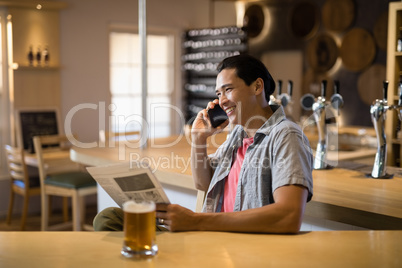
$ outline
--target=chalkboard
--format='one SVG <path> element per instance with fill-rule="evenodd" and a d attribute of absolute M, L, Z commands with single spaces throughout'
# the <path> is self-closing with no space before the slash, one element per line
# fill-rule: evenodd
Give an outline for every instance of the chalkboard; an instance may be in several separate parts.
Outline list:
<path fill-rule="evenodd" d="M 34 153 L 33 138 L 34 136 L 49 135 L 55 135 L 59 134 L 58 119 L 57 110 L 25 110 L 23 111 L 18 111 L 17 115 L 18 121 L 17 123 L 19 127 L 18 130 L 19 141 L 25 150 L 31 153 Z"/>

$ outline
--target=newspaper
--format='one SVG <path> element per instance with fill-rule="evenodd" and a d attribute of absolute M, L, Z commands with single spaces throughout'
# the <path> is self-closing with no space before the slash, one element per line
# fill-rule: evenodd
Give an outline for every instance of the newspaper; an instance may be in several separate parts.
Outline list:
<path fill-rule="evenodd" d="M 137 165 L 132 163 L 123 163 L 94 167 L 86 167 L 89 173 L 121 208 L 124 201 L 132 200 L 139 202 L 146 200 L 147 201 L 152 201 L 156 203 L 170 203 L 170 202 L 160 183 L 152 172 L 149 167 L 144 167 L 139 164 Z"/>

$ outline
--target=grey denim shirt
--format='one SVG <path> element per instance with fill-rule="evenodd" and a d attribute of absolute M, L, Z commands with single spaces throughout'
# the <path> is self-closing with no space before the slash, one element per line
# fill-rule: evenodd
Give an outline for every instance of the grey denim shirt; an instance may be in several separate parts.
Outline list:
<path fill-rule="evenodd" d="M 279 187 L 292 184 L 301 185 L 308 189 L 308 201 L 310 201 L 313 193 L 313 182 L 312 178 L 313 162 L 312 152 L 308 140 L 298 125 L 286 119 L 282 106 L 270 106 L 274 113 L 261 127 L 255 134 L 253 143 L 247 149 L 242 167 L 239 176 L 238 185 L 235 200 L 234 211 L 240 211 L 255 208 L 274 203 L 273 193 Z M 203 209 L 203 212 L 220 212 L 222 204 L 225 180 L 228 175 L 232 165 L 233 157 L 241 145 L 243 140 L 247 135 L 242 126 L 236 125 L 233 129 L 225 142 L 219 147 L 215 153 L 209 156 L 210 163 L 214 169 L 214 173 L 207 194 Z"/>

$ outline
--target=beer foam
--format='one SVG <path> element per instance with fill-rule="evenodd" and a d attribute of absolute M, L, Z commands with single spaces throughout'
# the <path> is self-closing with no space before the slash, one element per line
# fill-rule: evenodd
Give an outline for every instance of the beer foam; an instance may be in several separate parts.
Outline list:
<path fill-rule="evenodd" d="M 130 200 L 123 203 L 123 209 L 125 212 L 138 213 L 143 213 L 153 211 L 155 211 L 156 205 L 155 207 L 155 203 L 151 202 L 146 202 L 138 203 L 132 200 Z"/>

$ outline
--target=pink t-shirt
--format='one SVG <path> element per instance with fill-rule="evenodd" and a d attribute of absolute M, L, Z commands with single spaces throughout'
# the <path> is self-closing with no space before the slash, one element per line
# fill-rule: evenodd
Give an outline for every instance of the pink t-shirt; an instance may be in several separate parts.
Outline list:
<path fill-rule="evenodd" d="M 243 146 L 238 149 L 230 171 L 227 178 L 225 180 L 224 194 L 223 203 L 221 211 L 224 212 L 233 212 L 235 200 L 237 189 L 239 175 L 247 148 L 253 143 L 253 137 L 249 138 L 243 138 Z"/>

